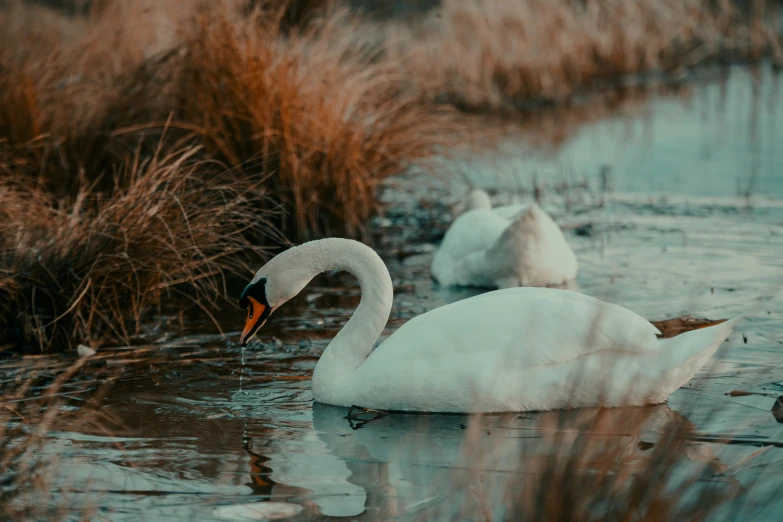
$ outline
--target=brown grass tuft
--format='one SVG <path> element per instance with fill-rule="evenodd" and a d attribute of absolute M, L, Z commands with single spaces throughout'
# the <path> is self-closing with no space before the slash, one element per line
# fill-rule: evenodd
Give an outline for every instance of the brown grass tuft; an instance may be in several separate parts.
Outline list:
<path fill-rule="evenodd" d="M 424 518 L 432 520 L 491 520 L 501 505 L 504 520 L 534 521 L 541 520 L 574 521 L 650 521 L 705 520 L 724 506 L 727 501 L 745 492 L 733 477 L 721 475 L 725 468 L 708 447 L 692 442 L 694 427 L 688 420 L 665 406 L 566 410 L 533 414 L 531 422 L 510 437 L 507 426 L 493 431 L 493 417 L 472 417 L 465 445 L 465 470 L 509 469 L 508 452 L 498 455 L 494 448 L 508 446 L 509 440 L 518 440 L 518 470 L 492 474 L 494 478 L 476 476 L 480 472 L 462 471 L 453 485 L 453 496 L 462 499 L 454 505 L 444 506 Z M 497 436 L 510 438 L 499 444 Z"/>
<path fill-rule="evenodd" d="M 0 82 L 0 171 L 23 170 L 54 194 L 75 196 L 80 184 L 73 182 L 83 173 L 100 181 L 96 189 L 110 189 L 113 178 L 105 174 L 120 166 L 142 137 L 146 155 L 153 151 L 169 114 L 175 114 L 168 136 L 196 136 L 205 146 L 202 157 L 213 157 L 241 171 L 269 174 L 269 190 L 285 207 L 281 227 L 301 240 L 328 234 L 355 236 L 365 233 L 367 218 L 375 211 L 375 189 L 377 182 L 433 155 L 439 146 L 451 143 L 443 110 L 425 106 L 417 93 L 411 92 L 399 64 L 383 59 L 375 36 L 363 22 L 330 1 L 267 0 L 258 2 L 193 4 L 181 13 L 172 12 L 174 3 L 164 2 L 159 5 L 112 4 L 90 17 L 69 18 L 23 6 L 0 10 L 0 26 L 22 43 L 0 52 L 0 69 L 8 72 Z M 40 32 L 49 35 L 45 44 L 36 43 Z M 31 22 L 41 11 L 43 24 Z"/>
<path fill-rule="evenodd" d="M 340 6 L 343 3 L 339 0 L 249 0 L 245 8 L 245 14 L 255 13 L 271 21 L 276 26 L 285 31 L 303 28 L 318 18 Z"/>
<path fill-rule="evenodd" d="M 380 180 L 405 170 L 410 165 L 434 155 L 438 146 L 449 143 L 446 117 L 422 105 L 418 96 L 405 90 L 404 78 L 397 65 L 381 59 L 376 48 L 357 21 L 344 10 L 339 10 L 300 31 L 283 36 L 279 24 L 257 14 L 242 20 L 232 20 L 227 14 L 210 11 L 199 16 L 195 28 L 184 36 L 185 45 L 177 119 L 195 127 L 211 153 L 232 165 L 270 173 L 271 190 L 291 213 L 281 225 L 301 239 L 333 234 L 359 235 L 366 232 L 367 219 L 375 209 L 375 187 Z"/>
<path fill-rule="evenodd" d="M 87 175 L 106 183 L 112 180 L 111 172 L 121 165 L 136 145 L 136 141 L 121 142 L 112 136 L 114 129 L 154 118 L 163 120 L 171 109 L 160 98 L 161 86 L 154 82 L 155 53 L 166 46 L 163 37 L 155 37 L 149 30 L 139 32 L 140 20 L 127 21 L 128 9 L 106 9 L 96 18 L 62 16 L 43 8 L 37 8 L 14 2 L 10 7 L 0 8 L 0 134 L 0 175 L 16 176 L 22 173 L 35 178 L 38 185 L 58 195 L 74 196 L 79 189 L 79 176 Z M 151 19 L 147 25 L 156 25 Z"/>
<path fill-rule="evenodd" d="M 265 252 L 257 241 L 274 233 L 268 222 L 270 212 L 259 177 L 248 177 L 241 183 L 217 164 L 193 160 L 200 147 L 185 147 L 146 158 L 137 153 L 115 177 L 115 190 L 105 195 L 83 187 L 74 199 L 57 199 L 21 180 L 0 179 L 0 323 L 7 325 L 0 342 L 18 342 L 47 349 L 73 348 L 79 343 L 96 343 L 108 338 L 125 341 L 138 332 L 147 311 L 164 296 L 183 295 L 206 309 L 225 293 L 225 278 L 231 274 L 251 274 L 247 261 L 259 259 Z"/>
<path fill-rule="evenodd" d="M 372 39 L 365 35 L 358 19 L 326 2 L 261 1 L 247 13 L 243 3 L 199 3 L 182 10 L 180 2 L 135 2 L 97 3 L 85 15 L 67 16 L 19 2 L 0 8 L 0 260 L 0 322 L 8 325 L 0 339 L 53 349 L 106 338 L 126 341 L 139 327 L 145 312 L 167 294 L 187 291 L 199 303 L 211 302 L 223 286 L 222 277 L 245 268 L 246 254 L 282 239 L 273 231 L 280 228 L 301 240 L 328 234 L 356 236 L 367 232 L 367 220 L 374 211 L 377 182 L 433 155 L 439 145 L 447 143 L 444 114 L 424 106 L 418 96 L 407 91 L 399 67 L 381 59 Z M 282 205 L 282 212 L 269 215 L 267 197 Z M 217 162 L 230 166 L 221 173 Z"/>

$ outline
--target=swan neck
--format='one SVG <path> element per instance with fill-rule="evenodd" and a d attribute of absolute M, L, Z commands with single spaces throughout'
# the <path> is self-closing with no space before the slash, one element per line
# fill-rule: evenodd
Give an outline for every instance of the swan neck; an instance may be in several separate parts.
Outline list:
<path fill-rule="evenodd" d="M 356 369 L 364 362 L 383 331 L 390 314 L 393 298 L 393 286 L 388 270 L 379 256 L 369 247 L 361 243 L 346 239 L 331 238 L 311 242 L 317 245 L 318 253 L 313 257 L 318 260 L 317 273 L 329 270 L 344 270 L 356 277 L 360 285 L 361 295 L 360 303 L 352 316 L 328 346 L 317 363 L 313 376 L 313 389 L 314 397 L 322 402 L 329 399 L 325 395 L 335 388 L 345 384 L 341 380 Z"/>

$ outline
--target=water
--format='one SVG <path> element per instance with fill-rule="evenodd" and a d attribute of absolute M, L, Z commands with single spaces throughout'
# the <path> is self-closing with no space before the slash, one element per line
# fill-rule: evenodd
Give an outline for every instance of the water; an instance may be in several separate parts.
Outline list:
<path fill-rule="evenodd" d="M 540 179 L 571 177 L 572 181 L 593 175 L 605 167 L 610 168 L 617 192 L 641 194 L 669 193 L 693 196 L 723 197 L 747 194 L 780 198 L 783 194 L 783 151 L 779 126 L 783 121 L 783 77 L 765 65 L 755 69 L 732 67 L 706 81 L 681 88 L 676 96 L 660 96 L 644 103 L 632 100 L 620 106 L 618 110 L 586 125 L 573 123 L 592 117 L 587 109 L 582 117 L 561 117 L 554 121 L 545 116 L 522 135 L 512 134 L 499 144 L 500 152 L 477 154 L 451 167 L 462 171 L 478 184 L 510 190 L 529 185 L 537 172 Z M 542 131 L 552 136 L 562 134 L 569 136 L 555 152 L 543 147 L 530 148 L 527 134 L 535 135 Z"/>
<path fill-rule="evenodd" d="M 783 315 L 781 255 L 783 251 L 783 155 L 775 146 L 777 121 L 782 121 L 779 81 L 766 70 L 753 88 L 748 70 L 733 70 L 725 81 L 696 86 L 688 101 L 669 97 L 651 100 L 644 115 L 600 119 L 574 132 L 558 152 L 531 158 L 519 145 L 526 136 L 509 137 L 499 154 L 455 162 L 477 183 L 500 190 L 502 201 L 512 186 L 519 199 L 528 199 L 532 169 L 551 182 L 543 188 L 543 201 L 563 227 L 581 263 L 577 290 L 626 306 L 653 321 L 690 313 L 719 320 L 746 312 L 748 317 L 714 357 L 714 364 L 673 395 L 667 405 L 613 410 L 599 425 L 593 409 L 562 413 L 498 415 L 479 420 L 457 415 L 391 415 L 356 426 L 344 418 L 347 410 L 312 403 L 309 379 L 319 355 L 359 302 L 359 288 L 347 274 L 323 274 L 275 315 L 245 352 L 236 345 L 244 315 L 232 309 L 219 313 L 226 339 L 204 320 L 186 319 L 184 335 L 165 333 L 149 346 L 132 350 L 104 349 L 87 365 L 115 379 L 107 396 L 101 399 L 100 421 L 85 425 L 63 421 L 45 443 L 43 453 L 58 458 L 50 502 L 67 504 L 66 516 L 76 519 L 85 511 L 94 520 L 305 520 L 344 516 L 366 519 L 472 519 L 475 513 L 505 514 L 510 489 L 546 488 L 547 471 L 562 452 L 577 451 L 589 463 L 594 446 L 574 443 L 575 433 L 603 426 L 602 437 L 624 449 L 620 470 L 640 469 L 651 455 L 649 448 L 672 422 L 689 425 L 691 442 L 675 454 L 674 484 L 691 475 L 695 465 L 709 464 L 713 474 L 698 487 L 753 488 L 735 504 L 742 507 L 742 520 L 777 520 L 783 464 L 783 429 L 769 410 L 783 390 Z M 387 333 L 426 310 L 476 294 L 478 290 L 441 290 L 429 280 L 429 262 L 459 190 L 443 179 L 427 189 L 430 202 L 420 203 L 421 182 L 401 181 L 385 195 L 394 205 L 380 222 L 379 243 L 395 284 L 395 302 Z M 71 363 L 60 356 L 2 361 L 0 377 L 39 363 L 55 369 Z M 547 171 L 587 180 L 588 189 L 555 190 Z M 65 411 L 83 409 L 89 389 L 65 395 Z M 600 171 L 609 165 L 615 191 L 601 191 Z M 715 520 L 733 515 L 731 502 L 715 512 Z M 758 392 L 764 395 L 725 395 L 736 390 Z M 646 426 L 637 434 L 628 424 Z M 577 175 L 561 166 L 576 165 Z"/>

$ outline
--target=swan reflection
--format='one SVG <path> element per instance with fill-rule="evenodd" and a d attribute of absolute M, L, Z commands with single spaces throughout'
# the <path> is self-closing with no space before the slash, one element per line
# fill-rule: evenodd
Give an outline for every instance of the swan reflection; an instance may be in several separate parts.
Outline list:
<path fill-rule="evenodd" d="M 709 445 L 682 442 L 693 427 L 688 420 L 665 405 L 647 407 L 577 410 L 477 416 L 455 415 L 389 414 L 356 427 L 345 418 L 349 409 L 315 403 L 312 410 L 314 431 L 320 443 L 318 452 L 284 452 L 265 461 L 275 480 L 310 490 L 303 503 L 322 516 L 385 517 L 408 516 L 425 511 L 447 520 L 475 504 L 499 517 L 507 509 L 510 491 L 543 488 L 562 479 L 556 475 L 566 470 L 582 478 L 610 474 L 616 477 L 617 487 L 624 487 L 625 479 L 664 462 L 676 469 L 666 478 L 668 487 L 678 487 L 700 473 L 716 475 L 725 468 L 714 455 Z M 311 431 L 304 434 L 312 449 Z"/>

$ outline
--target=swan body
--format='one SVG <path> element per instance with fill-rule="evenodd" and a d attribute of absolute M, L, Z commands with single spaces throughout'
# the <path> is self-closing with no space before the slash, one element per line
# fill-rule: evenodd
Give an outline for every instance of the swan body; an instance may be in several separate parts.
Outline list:
<path fill-rule="evenodd" d="M 519 286 L 544 286 L 561 285 L 575 278 L 578 270 L 577 260 L 560 229 L 547 213 L 534 203 L 526 207 L 510 205 L 493 209 L 488 195 L 483 190 L 475 189 L 469 195 L 466 212 L 457 217 L 447 231 L 433 260 L 431 271 L 434 278 L 442 285 L 474 286 L 492 288 L 507 288 Z"/>
<path fill-rule="evenodd" d="M 660 333 L 652 324 L 629 310 L 573 291 L 542 288 L 512 288 L 494 291 L 437 308 L 407 322 L 373 350 L 390 314 L 393 292 L 391 278 L 382 260 L 372 249 L 354 240 L 331 238 L 304 243 L 279 254 L 260 269 L 243 293 L 241 304 L 248 306 L 248 320 L 241 340 L 244 346 L 272 311 L 300 292 L 315 275 L 328 270 L 346 270 L 358 278 L 362 292 L 360 304 L 320 357 L 313 374 L 312 389 L 315 401 L 340 406 L 357 406 L 384 410 L 464 413 L 545 410 L 573 407 L 638 405 L 662 402 L 701 368 L 726 338 L 739 318 L 662 341 L 655 336 Z"/>

